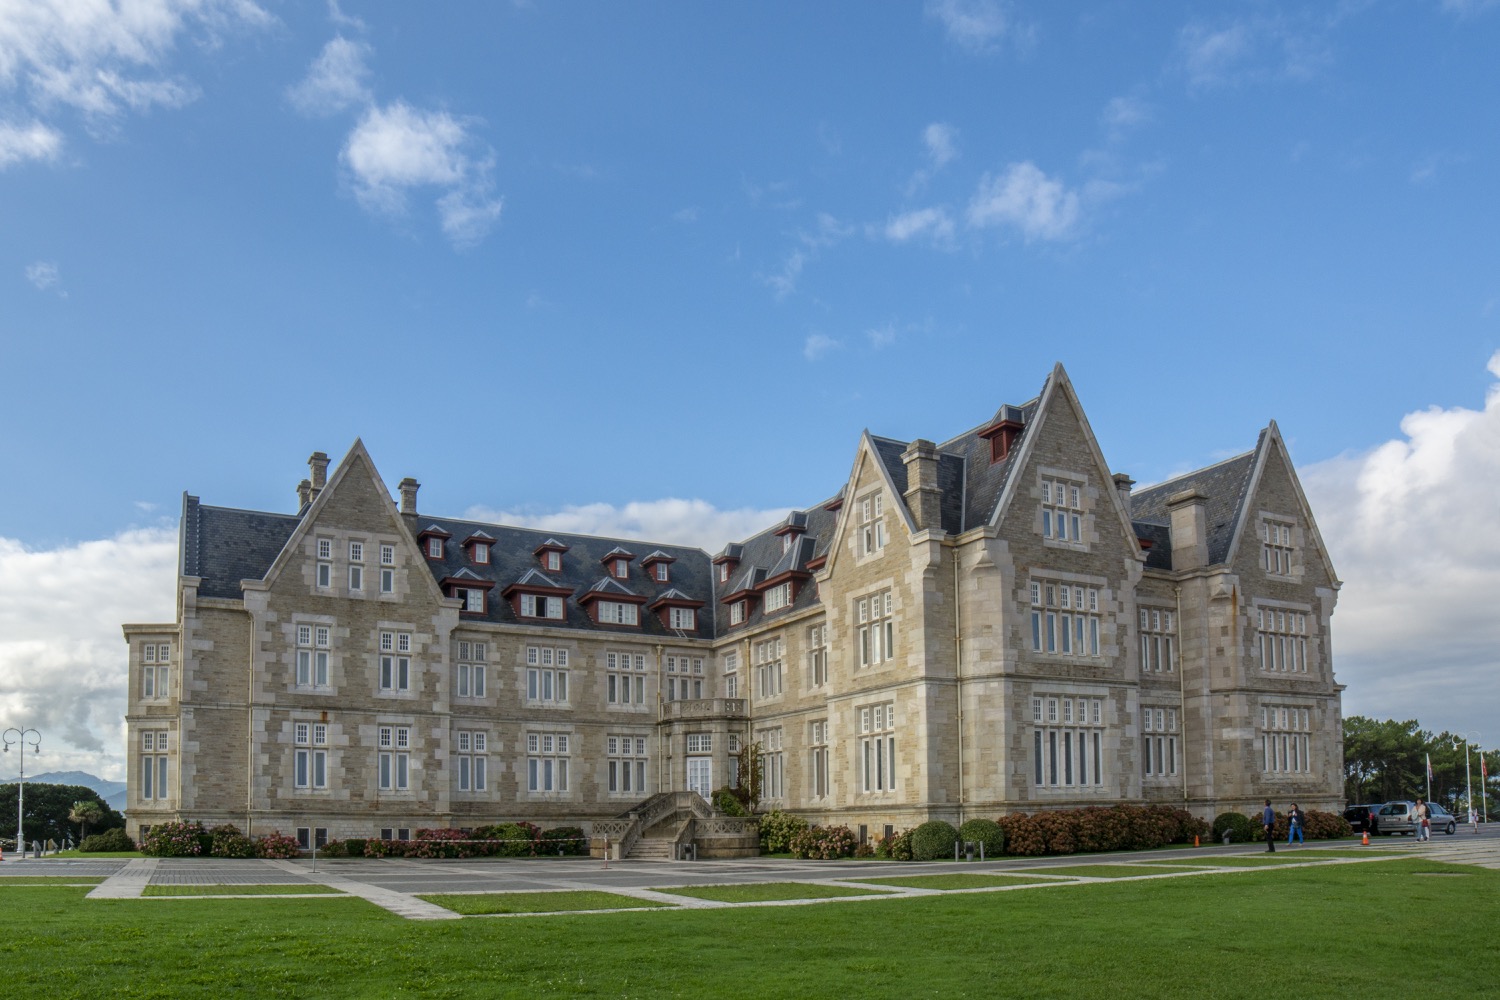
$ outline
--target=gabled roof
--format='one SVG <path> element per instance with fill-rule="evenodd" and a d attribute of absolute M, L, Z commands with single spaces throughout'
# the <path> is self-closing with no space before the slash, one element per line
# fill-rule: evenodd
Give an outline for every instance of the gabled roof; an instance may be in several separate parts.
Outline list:
<path fill-rule="evenodd" d="M 200 597 L 238 599 L 243 597 L 241 580 L 261 578 L 285 546 L 301 519 L 297 516 L 201 505 L 198 497 L 184 493 L 180 540 L 180 568 L 183 575 L 200 579 L 198 590 Z"/>
<path fill-rule="evenodd" d="M 1204 494 L 1208 549 L 1207 558 L 1210 565 L 1220 564 L 1227 560 L 1236 525 L 1241 515 L 1255 465 L 1256 451 L 1250 451 L 1207 467 L 1134 492 L 1130 502 L 1132 519 L 1140 525 L 1151 525 L 1166 528 L 1169 540 L 1171 517 L 1167 502 L 1172 496 L 1193 488 Z M 1148 566 L 1163 565 L 1154 545 L 1147 562 Z M 1170 540 L 1166 547 L 1170 553 Z"/>

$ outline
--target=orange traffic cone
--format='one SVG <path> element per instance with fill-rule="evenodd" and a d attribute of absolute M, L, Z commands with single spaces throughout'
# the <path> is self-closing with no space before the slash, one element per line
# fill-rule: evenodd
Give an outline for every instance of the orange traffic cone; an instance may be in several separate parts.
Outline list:
<path fill-rule="evenodd" d="M 1196 848 L 1200 846 L 1199 836 L 1195 834 L 1194 841 L 1194 847 Z"/>
<path fill-rule="evenodd" d="M 1369 846 L 1370 843 L 1368 830 L 1364 830 L 1362 837 L 1362 846 Z"/>

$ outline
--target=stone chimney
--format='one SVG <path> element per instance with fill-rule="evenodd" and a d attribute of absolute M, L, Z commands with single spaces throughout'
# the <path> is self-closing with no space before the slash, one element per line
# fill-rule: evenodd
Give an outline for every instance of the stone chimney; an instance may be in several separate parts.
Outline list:
<path fill-rule="evenodd" d="M 1206 495 L 1199 490 L 1190 488 L 1170 496 L 1167 503 L 1171 519 L 1172 569 L 1177 570 L 1192 570 L 1204 568 L 1208 563 L 1208 547 L 1206 517 Z"/>
<path fill-rule="evenodd" d="M 1131 504 L 1130 495 L 1135 482 L 1127 473 L 1115 473 L 1112 477 L 1115 487 L 1120 496 L 1121 501 L 1127 513 L 1131 513 Z"/>
<path fill-rule="evenodd" d="M 938 482 L 939 454 L 934 443 L 923 439 L 913 440 L 901 457 L 907 468 L 907 489 L 904 496 L 918 531 L 927 530 L 941 531 L 941 492 Z"/>
<path fill-rule="evenodd" d="M 398 485 L 400 496 L 400 513 L 416 515 L 417 511 L 417 495 L 421 484 L 412 477 L 405 477 Z"/>
<path fill-rule="evenodd" d="M 312 501 L 312 488 L 309 479 L 302 479 L 297 486 L 297 492 L 299 503 L 299 510 L 303 507 L 307 506 Z"/>
<path fill-rule="evenodd" d="M 311 473 L 311 495 L 314 500 L 326 485 L 329 459 L 326 453 L 319 451 L 313 453 L 308 460 Z"/>

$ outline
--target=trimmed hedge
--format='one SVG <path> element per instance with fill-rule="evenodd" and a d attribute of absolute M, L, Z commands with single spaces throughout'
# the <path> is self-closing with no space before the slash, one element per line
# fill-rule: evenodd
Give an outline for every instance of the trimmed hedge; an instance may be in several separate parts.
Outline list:
<path fill-rule="evenodd" d="M 1004 832 L 1000 825 L 992 820 L 982 819 L 970 819 L 958 828 L 958 838 L 965 842 L 973 842 L 977 845 L 983 844 L 983 851 L 986 858 L 1000 856 L 1004 851 Z"/>
<path fill-rule="evenodd" d="M 104 832 L 88 836 L 81 841 L 78 847 L 79 852 L 86 853 L 136 851 L 137 847 L 136 843 L 128 836 L 123 828 L 116 828 Z"/>
<path fill-rule="evenodd" d="M 1263 827 L 1258 820 L 1237 812 L 1225 812 L 1215 818 L 1212 828 L 1213 840 L 1222 842 L 1227 831 L 1231 843 L 1247 843 L 1262 839 L 1264 835 Z"/>
<path fill-rule="evenodd" d="M 1190 842 L 1194 836 L 1202 837 L 1209 832 L 1208 824 L 1183 810 L 1163 805 L 1142 806 L 1123 805 L 1030 813 L 1017 813 L 1002 817 L 997 822 L 1004 832 L 1006 854 L 1022 856 L 1151 849 L 1173 843 Z"/>
<path fill-rule="evenodd" d="M 959 838 L 958 831 L 948 822 L 940 820 L 930 820 L 916 827 L 911 833 L 911 847 L 913 860 L 920 861 L 938 860 L 953 857 L 955 843 Z"/>

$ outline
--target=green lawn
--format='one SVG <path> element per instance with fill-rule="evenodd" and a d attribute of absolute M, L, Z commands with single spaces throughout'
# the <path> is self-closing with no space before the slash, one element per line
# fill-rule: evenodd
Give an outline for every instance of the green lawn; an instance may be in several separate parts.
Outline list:
<path fill-rule="evenodd" d="M 1368 993 L 1373 982 L 1447 981 L 1458 960 L 1470 985 L 1500 981 L 1500 954 L 1491 940 L 1500 920 L 1500 871 L 1405 858 L 1372 864 L 1290 867 L 1130 882 L 1067 883 L 1020 892 L 955 894 L 822 905 L 550 916 L 544 919 L 408 921 L 354 898 L 149 901 L 84 899 L 88 889 L 39 887 L 8 898 L 25 903 L 0 937 L 0 962 L 11 995 L 47 997 L 522 997 L 775 997 L 1024 998 L 1218 1000 L 1294 994 L 1299 1000 L 1343 1000 Z M 1353 907 L 1352 900 L 1401 899 L 1400 907 Z M 1420 877 L 1437 872 L 1466 873 L 1463 879 Z"/>
<path fill-rule="evenodd" d="M 702 899 L 736 903 L 833 898 L 882 894 L 882 890 L 793 882 L 760 883 L 660 888 L 654 891 Z"/>
<path fill-rule="evenodd" d="M 82 885 L 96 885 L 104 881 L 103 877 L 81 876 L 73 876 L 60 874 L 56 876 L 8 876 L 0 877 L 0 888 L 11 886 L 32 886 L 47 885 L 56 886 L 65 884 Z"/>
<path fill-rule="evenodd" d="M 953 890 L 983 888 L 992 888 L 1004 885 L 1027 884 L 1043 884 L 1051 880 L 1030 877 L 995 874 L 969 873 L 955 873 L 941 875 L 853 879 L 866 884 L 937 890 Z"/>
<path fill-rule="evenodd" d="M 156 885 L 147 885 L 141 894 L 146 897 L 240 895 L 328 894 L 340 894 L 341 890 L 318 884 L 295 885 L 289 884 L 234 884 Z"/>
<path fill-rule="evenodd" d="M 1018 873 L 1091 878 L 1123 878 L 1136 876 L 1157 875 L 1173 871 L 1193 870 L 1188 866 L 1177 863 L 1154 863 L 1150 864 L 1114 864 L 1074 865 L 1050 867 L 1039 867 L 1031 869 L 1017 869 Z"/>
<path fill-rule="evenodd" d="M 668 907 L 670 904 L 610 892 L 586 891 L 571 891 L 453 894 L 438 894 L 420 895 L 421 899 L 465 915 L 480 915 L 604 910 L 643 907 Z"/>

